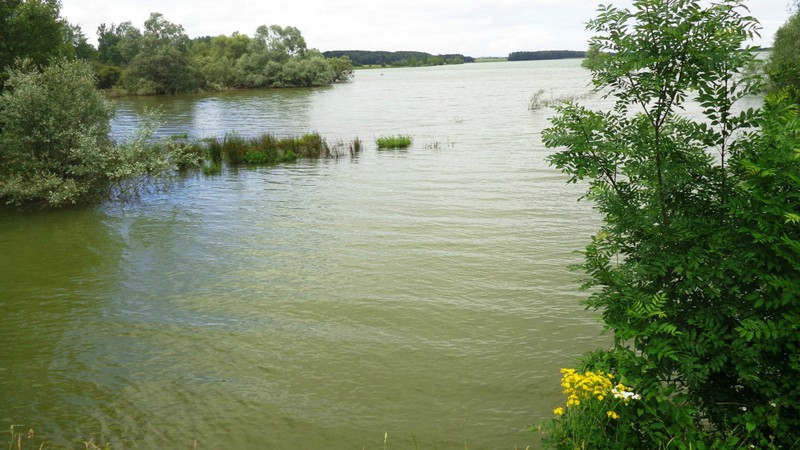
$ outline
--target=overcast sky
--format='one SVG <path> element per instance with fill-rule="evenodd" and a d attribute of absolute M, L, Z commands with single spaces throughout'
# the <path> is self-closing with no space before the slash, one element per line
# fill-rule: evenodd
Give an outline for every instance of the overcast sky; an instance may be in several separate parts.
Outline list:
<path fill-rule="evenodd" d="M 628 7 L 630 0 L 607 0 L 602 2 L 583 0 L 397 0 L 391 1 L 363 0 L 62 0 L 62 14 L 70 23 L 79 25 L 91 42 L 96 43 L 96 30 L 99 25 L 130 21 L 140 30 L 151 12 L 161 12 L 168 21 L 182 25 L 190 37 L 228 35 L 236 31 L 252 36 L 259 25 L 291 25 L 300 29 L 309 47 L 321 50 L 414 50 L 436 54 L 459 53 L 469 56 L 506 56 L 513 51 L 540 50 L 585 50 L 590 34 L 584 30 L 585 22 L 593 17 L 600 2 Z M 789 17 L 788 7 L 790 0 L 750 0 L 748 4 L 752 13 L 763 26 L 762 37 L 756 45 L 771 46 L 774 33 Z"/>

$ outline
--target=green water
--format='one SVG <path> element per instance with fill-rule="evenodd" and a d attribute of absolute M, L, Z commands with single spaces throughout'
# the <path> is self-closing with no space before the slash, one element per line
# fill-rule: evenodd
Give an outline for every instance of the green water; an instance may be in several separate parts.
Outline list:
<path fill-rule="evenodd" d="M 558 368 L 572 365 L 575 356 L 608 343 L 594 314 L 582 310 L 576 275 L 567 269 L 599 224 L 589 204 L 575 202 L 580 191 L 547 165 L 540 135 L 550 111 L 527 111 L 527 101 L 539 88 L 555 95 L 587 93 L 588 74 L 574 61 L 480 64 L 447 67 L 358 71 L 352 83 L 316 90 L 286 90 L 120 100 L 114 138 L 123 140 L 136 121 L 133 113 L 163 103 L 165 134 L 187 132 L 193 137 L 218 136 L 233 130 L 244 136 L 268 132 L 283 136 L 318 131 L 332 142 L 360 137 L 368 147 L 356 160 L 306 161 L 269 168 L 226 170 L 219 177 L 189 176 L 178 181 L 167 194 L 150 194 L 139 202 L 33 213 L 0 212 L 0 425 L 30 425 L 53 445 L 82 448 L 85 439 L 111 443 L 113 448 L 175 448 L 238 449 L 286 448 L 383 449 L 404 448 L 513 449 L 537 444 L 528 426 L 544 419 L 561 403 Z M 391 134 L 411 134 L 415 144 L 406 151 L 377 151 L 373 139 Z"/>

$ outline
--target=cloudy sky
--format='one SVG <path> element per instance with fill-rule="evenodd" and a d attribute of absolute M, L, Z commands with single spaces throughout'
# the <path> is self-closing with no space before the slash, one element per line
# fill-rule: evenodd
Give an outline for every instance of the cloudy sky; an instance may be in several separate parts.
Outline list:
<path fill-rule="evenodd" d="M 585 22 L 594 16 L 600 2 L 628 6 L 631 0 L 608 0 L 603 2 L 584 0 L 396 0 L 391 2 L 382 0 L 138 0 L 62 0 L 62 14 L 70 23 L 80 25 L 85 35 L 95 44 L 97 27 L 102 23 L 108 24 L 129 21 L 141 29 L 151 12 L 161 12 L 168 21 L 182 25 L 190 37 L 225 35 L 238 31 L 251 36 L 259 25 L 291 25 L 300 29 L 309 47 L 321 50 L 412 50 L 433 53 L 459 53 L 471 56 L 506 56 L 513 51 L 540 50 L 583 50 L 590 35 L 584 29 Z M 756 45 L 771 45 L 774 33 L 787 19 L 790 0 L 750 0 L 748 4 L 752 13 L 762 25 L 762 37 Z"/>

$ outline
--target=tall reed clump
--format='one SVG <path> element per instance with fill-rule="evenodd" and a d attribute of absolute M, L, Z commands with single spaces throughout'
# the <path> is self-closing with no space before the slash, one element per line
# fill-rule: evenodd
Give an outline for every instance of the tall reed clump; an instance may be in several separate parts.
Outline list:
<path fill-rule="evenodd" d="M 244 138 L 235 133 L 226 135 L 221 141 L 217 138 L 210 138 L 205 140 L 207 151 L 212 163 L 219 165 L 224 161 L 233 166 L 242 165 L 267 165 L 295 161 L 299 158 L 338 158 L 348 155 L 353 156 L 361 152 L 362 146 L 360 139 L 356 138 L 348 144 L 341 142 L 331 146 L 319 133 L 311 133 L 298 137 L 278 138 L 271 134 L 263 134 L 259 136 L 250 138 Z"/>
<path fill-rule="evenodd" d="M 363 147 L 362 142 L 359 138 L 355 138 L 348 146 L 349 152 L 351 158 L 355 157 L 361 153 Z"/>
<path fill-rule="evenodd" d="M 392 136 L 380 137 L 376 139 L 376 142 L 378 149 L 404 149 L 409 147 L 412 143 L 412 138 L 407 135 L 398 135 Z"/>

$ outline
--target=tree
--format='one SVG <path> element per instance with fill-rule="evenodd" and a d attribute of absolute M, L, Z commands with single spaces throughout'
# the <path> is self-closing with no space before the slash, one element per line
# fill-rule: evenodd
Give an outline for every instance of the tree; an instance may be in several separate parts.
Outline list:
<path fill-rule="evenodd" d="M 776 32 L 772 52 L 765 69 L 770 79 L 773 89 L 788 89 L 791 95 L 800 101 L 800 11 L 795 11 L 788 21 Z"/>
<path fill-rule="evenodd" d="M 139 94 L 171 94 L 195 91 L 202 86 L 202 78 L 200 72 L 191 64 L 188 51 L 189 39 L 185 33 L 182 26 L 168 21 L 159 13 L 152 13 L 150 17 L 145 23 L 145 29 L 141 41 L 141 50 L 133 59 L 122 75 L 122 85 L 131 92 Z"/>
<path fill-rule="evenodd" d="M 353 65 L 348 56 L 343 56 L 336 58 L 326 58 L 332 68 L 334 73 L 333 82 L 338 83 L 349 81 L 353 76 Z"/>
<path fill-rule="evenodd" d="M 70 57 L 74 56 L 74 51 L 69 39 L 71 35 L 68 25 L 59 18 L 60 6 L 58 0 L 5 0 L 0 3 L 0 91 L 2 91 L 2 83 L 6 77 L 6 69 L 14 64 L 15 60 L 24 58 L 31 60 L 34 64 L 45 65 L 51 57 L 59 56 Z"/>
<path fill-rule="evenodd" d="M 709 4 L 691 0 L 636 0 L 632 10 L 603 6 L 587 27 L 598 34 L 589 43 L 603 55 L 591 65 L 595 85 L 616 100 L 612 111 L 593 111 L 573 103 L 560 108 L 550 128 L 542 133 L 546 146 L 559 149 L 549 162 L 570 176 L 570 182 L 588 181 L 587 198 L 594 202 L 605 223 L 585 250 L 586 288 L 593 289 L 586 306 L 601 311 L 605 326 L 614 333 L 614 349 L 589 356 L 585 368 L 610 371 L 642 395 L 641 418 L 607 431 L 628 429 L 642 448 L 680 447 L 706 440 L 724 443 L 727 435 L 760 447 L 794 445 L 800 437 L 800 366 L 797 355 L 800 344 L 800 241 L 797 191 L 800 187 L 796 150 L 799 125 L 797 111 L 774 99 L 767 110 L 735 112 L 736 101 L 760 90 L 760 81 L 745 70 L 755 58 L 754 49 L 742 46 L 757 33 L 757 25 L 740 0 L 722 0 Z M 685 116 L 682 109 L 691 100 L 703 107 L 700 119 Z M 702 423 L 712 424 L 710 438 Z"/>
<path fill-rule="evenodd" d="M 119 67 L 127 66 L 141 50 L 141 42 L 142 34 L 140 30 L 132 25 L 129 20 L 118 25 L 114 24 L 108 26 L 104 23 L 99 26 L 97 31 L 98 39 L 98 49 L 100 61 L 106 64 Z"/>

